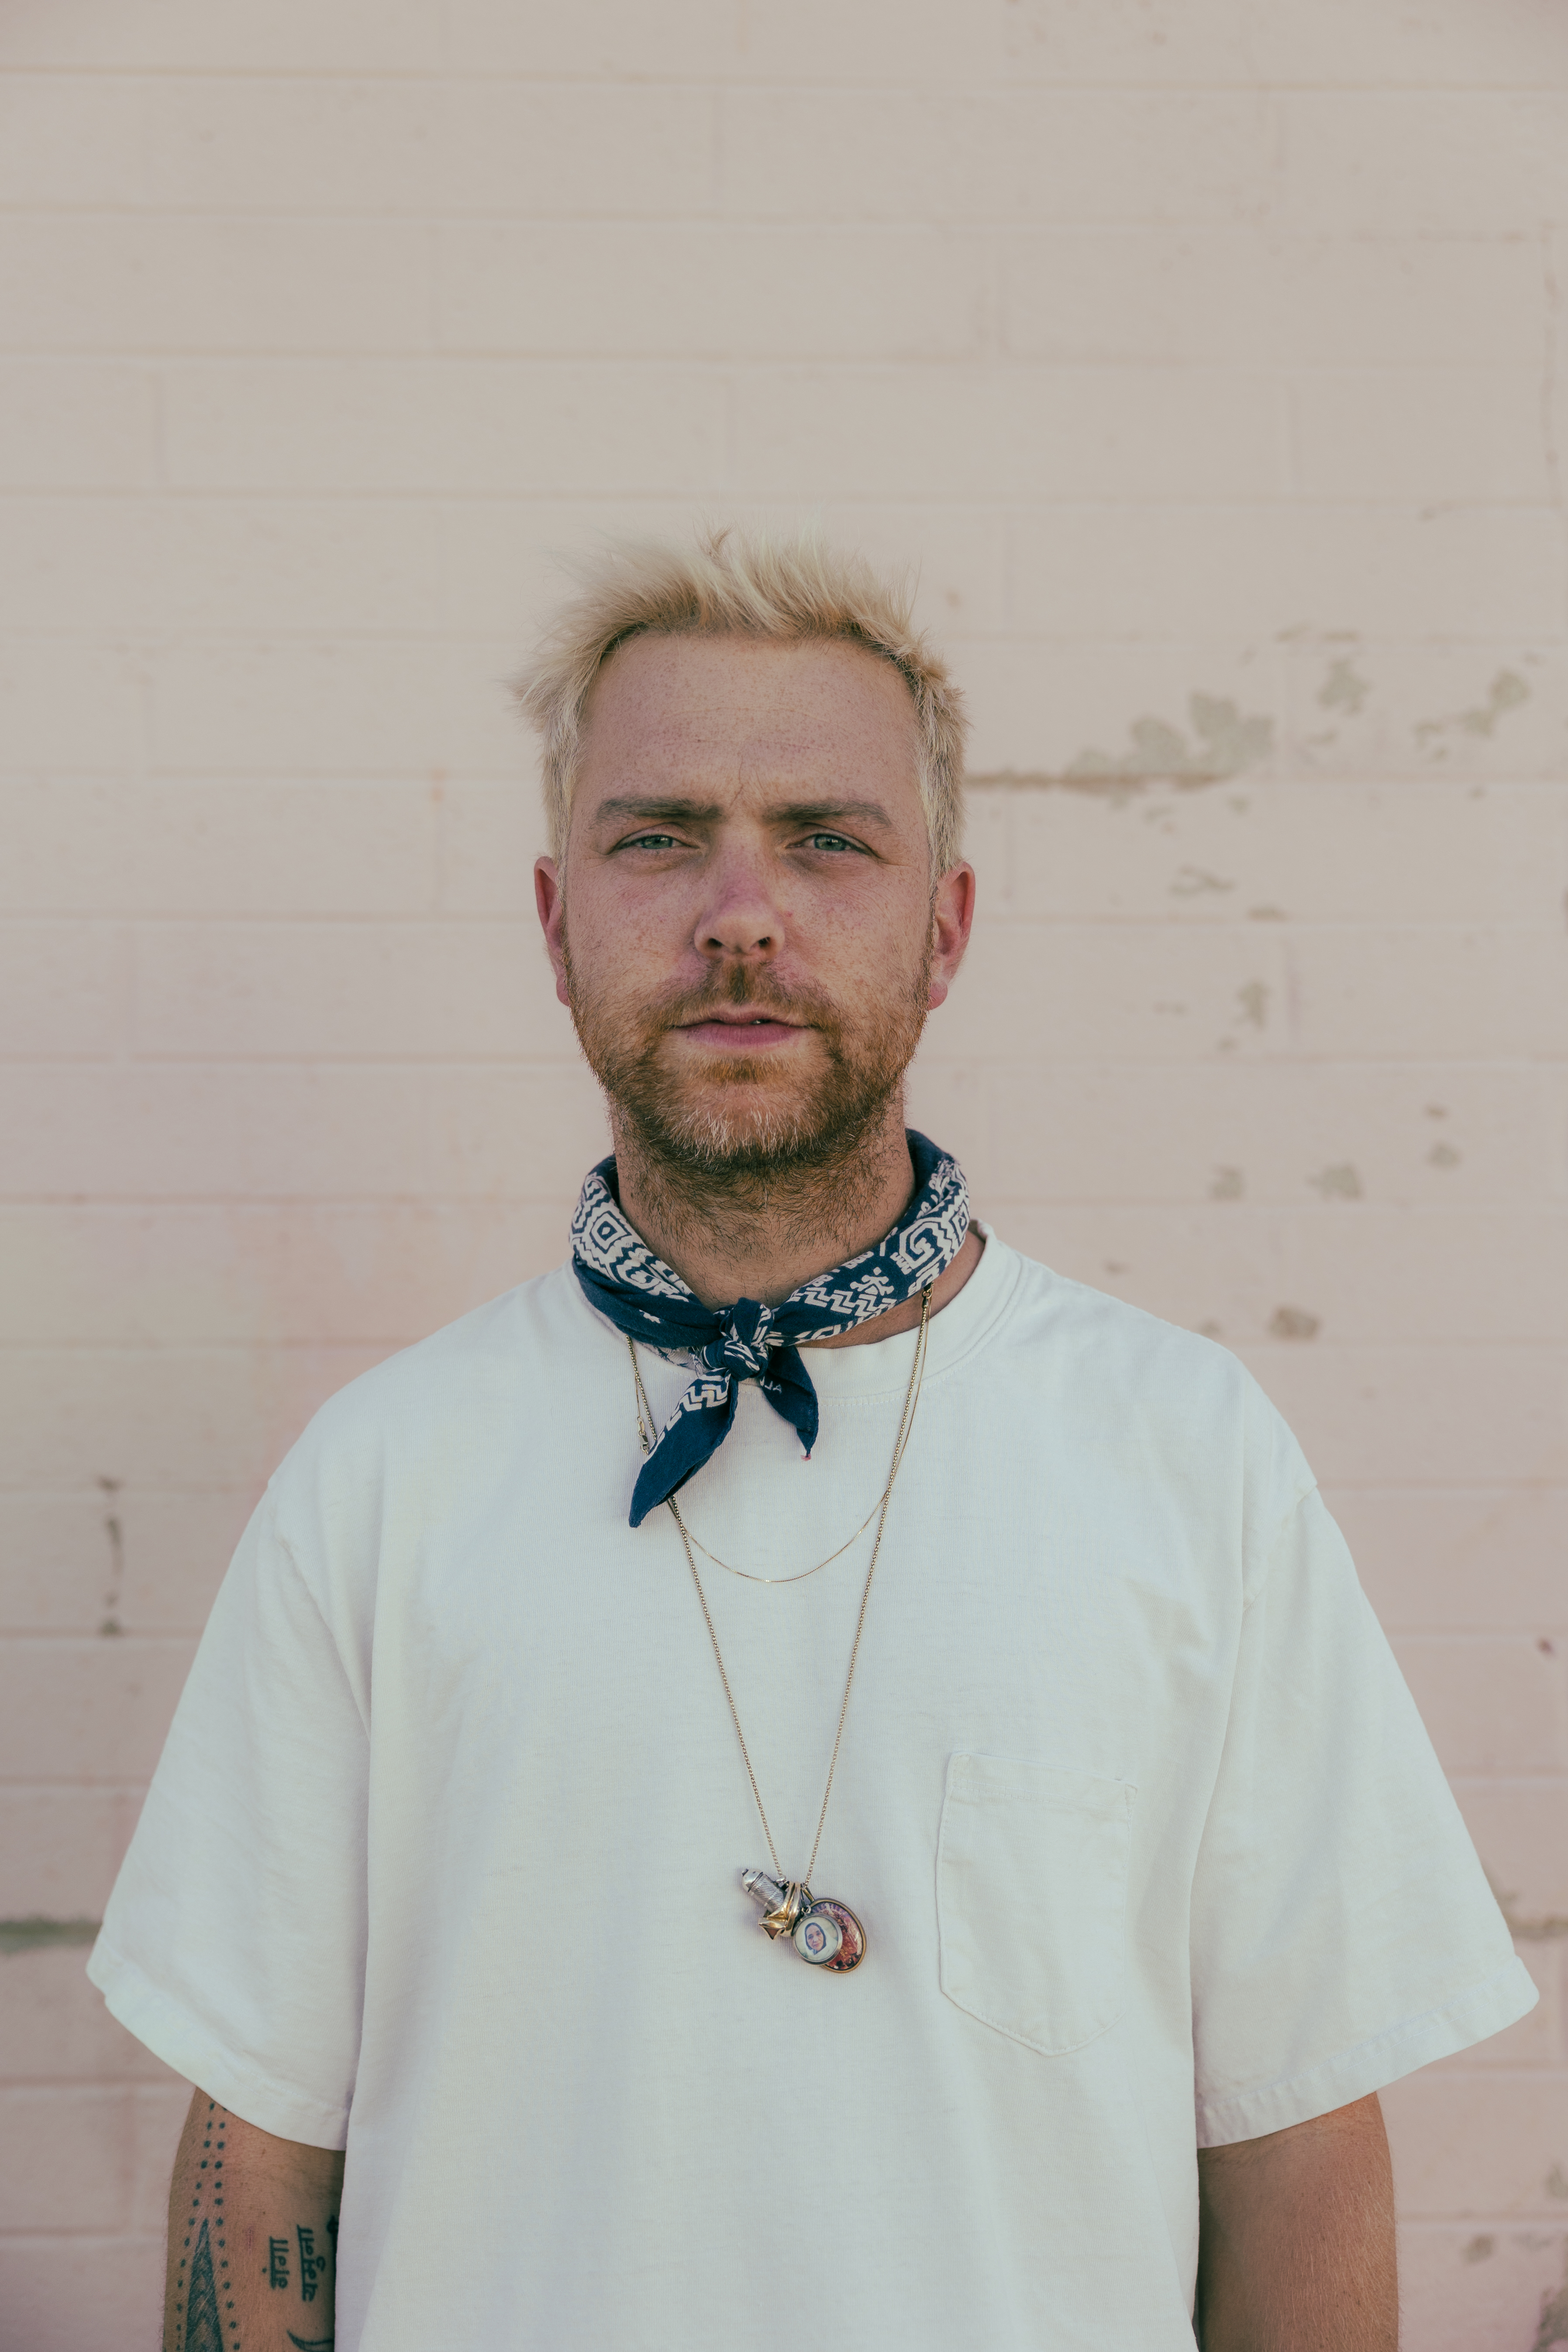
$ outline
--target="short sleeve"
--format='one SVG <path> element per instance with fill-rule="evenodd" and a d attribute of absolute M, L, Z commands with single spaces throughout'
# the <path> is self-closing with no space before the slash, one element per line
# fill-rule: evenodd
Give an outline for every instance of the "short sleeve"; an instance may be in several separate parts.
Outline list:
<path fill-rule="evenodd" d="M 368 1747 L 365 1698 L 278 1527 L 270 1493 L 255 1514 L 218 1594 L 88 1969 L 115 2017 L 163 2061 L 243 2118 L 279 2136 L 331 2148 L 343 2146 L 359 2050 L 365 1942 L 365 1815 Z"/>
<path fill-rule="evenodd" d="M 1414 1704 L 1359 1583 L 1343 1538 L 1314 1488 L 1291 1509 L 1243 1624 L 1225 1748 L 1194 1874 L 1191 1926 L 1198 2145 L 1219 2146 L 1278 2130 L 1356 2100 L 1415 2069 L 1496 2032 L 1532 2007 L 1536 1990 L 1519 1958 Z"/>

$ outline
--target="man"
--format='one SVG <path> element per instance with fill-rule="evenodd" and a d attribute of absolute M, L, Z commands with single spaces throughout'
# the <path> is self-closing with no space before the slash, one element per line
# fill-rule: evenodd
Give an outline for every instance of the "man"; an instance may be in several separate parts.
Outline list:
<path fill-rule="evenodd" d="M 548 952 L 608 1105 L 615 1156 L 584 1184 L 571 1263 L 382 1366 L 329 1403 L 271 1483 L 222 1590 L 91 1967 L 114 2011 L 198 2089 L 171 2191 L 168 2352 L 286 2351 L 402 2352 L 563 2345 L 723 2352 L 750 2340 L 928 2352 L 1164 2352 L 1200 2337 L 1208 2352 L 1391 2352 L 1396 2335 L 1389 2179 L 1377 2087 L 1510 2022 L 1533 1999 L 1407 1696 L 1293 1439 L 1229 1353 L 1026 1262 L 970 1215 L 962 1173 L 902 1120 L 902 1075 L 965 950 L 975 883 L 958 854 L 961 708 L 895 593 L 823 548 L 716 539 L 689 551 L 625 550 L 595 571 L 531 673 L 555 850 L 536 875 Z"/>

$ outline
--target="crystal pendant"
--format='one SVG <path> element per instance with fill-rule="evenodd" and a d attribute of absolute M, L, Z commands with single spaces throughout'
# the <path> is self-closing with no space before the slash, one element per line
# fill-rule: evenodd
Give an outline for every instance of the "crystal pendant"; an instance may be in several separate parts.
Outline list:
<path fill-rule="evenodd" d="M 809 1965 L 835 1973 L 847 1973 L 858 1966 L 865 1955 L 867 1940 L 863 1925 L 848 1906 L 835 1898 L 814 1898 L 810 1889 L 798 1881 L 783 1884 L 757 1869 L 742 1872 L 742 1885 L 764 1910 L 761 1925 L 773 1940 L 787 1933 L 798 1956 Z"/>

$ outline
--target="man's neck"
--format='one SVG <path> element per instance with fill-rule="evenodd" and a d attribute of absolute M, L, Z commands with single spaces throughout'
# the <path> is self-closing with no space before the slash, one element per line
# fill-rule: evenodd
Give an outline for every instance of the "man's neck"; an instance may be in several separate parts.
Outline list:
<path fill-rule="evenodd" d="M 905 1135 L 901 1103 L 895 1100 L 877 1131 L 861 1139 L 852 1152 L 820 1165 L 752 1175 L 673 1170 L 644 1150 L 633 1130 L 613 1118 L 619 1203 L 636 1230 L 709 1307 L 725 1307 L 743 1297 L 777 1306 L 804 1282 L 879 1242 L 903 1213 L 914 1191 L 914 1176 Z"/>

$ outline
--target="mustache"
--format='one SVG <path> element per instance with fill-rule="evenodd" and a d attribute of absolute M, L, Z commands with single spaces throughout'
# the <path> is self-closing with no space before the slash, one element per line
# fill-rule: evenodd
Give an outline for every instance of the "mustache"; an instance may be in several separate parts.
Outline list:
<path fill-rule="evenodd" d="M 843 1016 L 829 998 L 812 990 L 784 988 L 770 971 L 737 966 L 697 988 L 678 991 L 649 1004 L 649 1023 L 662 1029 L 680 1027 L 700 1021 L 718 1009 L 748 1009 L 769 1013 L 797 1025 L 838 1029 Z"/>

